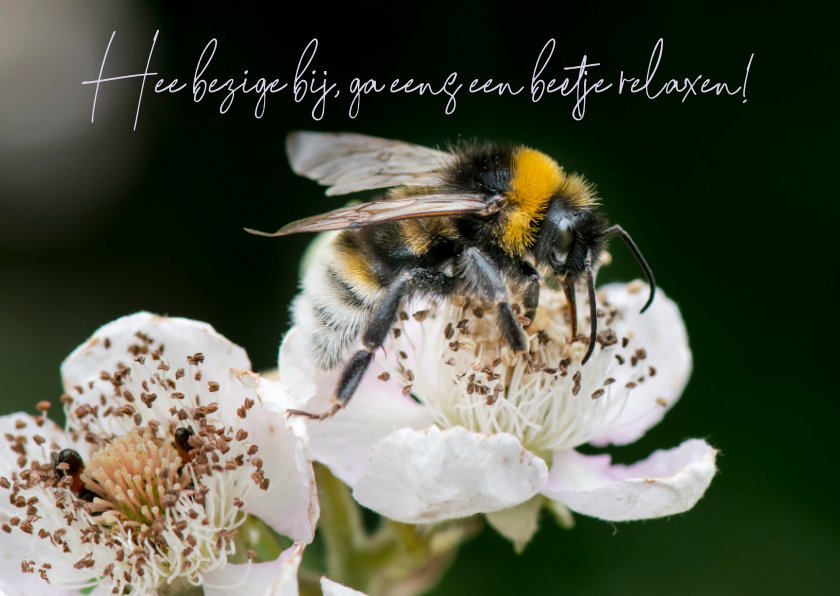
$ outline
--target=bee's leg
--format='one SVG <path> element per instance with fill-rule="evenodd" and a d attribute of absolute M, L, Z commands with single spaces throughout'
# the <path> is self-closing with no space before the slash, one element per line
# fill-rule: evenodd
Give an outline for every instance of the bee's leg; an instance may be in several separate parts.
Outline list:
<path fill-rule="evenodd" d="M 467 286 L 484 299 L 497 304 L 499 327 L 508 345 L 517 352 L 528 351 L 528 346 L 521 327 L 510 303 L 510 294 L 499 266 L 487 255 L 475 248 L 470 248 L 463 251 L 460 263 Z"/>
<path fill-rule="evenodd" d="M 523 306 L 525 310 L 524 316 L 532 322 L 535 317 L 537 308 L 539 304 L 540 290 L 540 278 L 539 274 L 534 267 L 525 261 L 521 261 L 520 266 L 521 272 L 526 280 L 523 295 Z M 530 323 L 524 327 L 529 327 Z"/>
<path fill-rule="evenodd" d="M 422 290 L 443 296 L 451 294 L 455 287 L 455 279 L 443 272 L 433 269 L 414 269 L 403 273 L 389 286 L 387 295 L 375 312 L 362 338 L 363 349 L 355 353 L 345 365 L 336 388 L 330 399 L 330 407 L 322 414 L 313 414 L 296 410 L 289 410 L 290 414 L 307 416 L 312 419 L 322 420 L 330 417 L 346 406 L 357 388 L 373 358 L 373 353 L 382 346 L 397 317 L 399 305 L 408 294 L 416 290 Z"/>
<path fill-rule="evenodd" d="M 509 302 L 500 302 L 497 307 L 498 311 L 498 321 L 500 329 L 507 343 L 515 352 L 524 352 L 528 350 L 528 345 L 525 339 L 522 329 L 512 308 Z"/>

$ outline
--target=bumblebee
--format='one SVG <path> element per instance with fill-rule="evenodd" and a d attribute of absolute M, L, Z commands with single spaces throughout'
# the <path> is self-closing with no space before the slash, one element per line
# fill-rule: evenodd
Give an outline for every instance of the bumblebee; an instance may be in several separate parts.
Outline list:
<path fill-rule="evenodd" d="M 325 371 L 344 364 L 328 410 L 318 414 L 292 411 L 316 419 L 326 419 L 345 407 L 396 320 L 401 303 L 416 294 L 443 300 L 461 295 L 496 305 L 500 332 L 512 350 L 527 353 L 528 345 L 520 324 L 528 325 L 535 315 L 542 281 L 550 288 L 563 289 L 571 312 L 572 341 L 578 338 L 575 284 L 584 281 L 588 290 L 590 317 L 589 345 L 582 363 L 586 364 L 596 345 L 597 323 L 593 270 L 609 237 L 619 234 L 634 254 L 651 288 L 643 313 L 652 302 L 656 288 L 653 274 L 630 236 L 618 225 L 609 226 L 598 208 L 594 187 L 578 174 L 568 174 L 549 156 L 524 146 L 493 143 L 462 144 L 444 151 L 359 134 L 299 132 L 290 133 L 285 146 L 293 172 L 328 186 L 327 196 L 372 189 L 389 188 L 382 197 L 291 223 L 272 234 L 247 230 L 264 236 L 282 236 L 294 233 L 344 230 L 332 240 L 330 257 L 308 271 L 292 307 L 293 321 L 308 337 L 311 355 Z M 521 303 L 525 319 L 516 317 Z M 351 351 L 361 337 L 361 350 Z"/>

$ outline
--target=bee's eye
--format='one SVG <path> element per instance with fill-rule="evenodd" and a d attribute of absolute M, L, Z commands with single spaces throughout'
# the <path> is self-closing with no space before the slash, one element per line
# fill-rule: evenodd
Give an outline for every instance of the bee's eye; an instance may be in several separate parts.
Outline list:
<path fill-rule="evenodd" d="M 553 247 L 554 248 L 555 256 L 560 263 L 565 262 L 567 256 L 571 248 L 573 242 L 574 236 L 571 223 L 568 219 L 563 219 L 558 226 Z"/>

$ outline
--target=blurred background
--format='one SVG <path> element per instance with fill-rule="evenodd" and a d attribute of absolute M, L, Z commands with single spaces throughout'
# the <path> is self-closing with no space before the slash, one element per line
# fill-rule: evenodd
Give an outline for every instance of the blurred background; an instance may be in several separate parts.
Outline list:
<path fill-rule="evenodd" d="M 287 307 L 296 292 L 298 262 L 310 238 L 304 236 L 270 239 L 247 235 L 244 226 L 271 231 L 292 220 L 342 206 L 346 198 L 327 198 L 316 184 L 293 176 L 284 157 L 284 136 L 293 129 L 353 131 L 434 146 L 459 137 L 510 140 L 536 147 L 597 183 L 608 216 L 633 234 L 666 291 L 682 308 L 695 358 L 694 375 L 680 403 L 661 424 L 634 445 L 610 449 L 615 462 L 632 462 L 691 437 L 703 437 L 720 449 L 719 472 L 705 498 L 691 512 L 670 519 L 614 525 L 578 516 L 574 530 L 560 530 L 550 518 L 521 557 L 491 529 L 466 546 L 435 594 L 561 593 L 566 594 L 840 594 L 837 438 L 838 398 L 829 381 L 836 357 L 832 313 L 836 193 L 837 125 L 830 125 L 827 65 L 837 64 L 837 51 L 813 29 L 827 18 L 803 5 L 793 15 L 691 3 L 584 7 L 566 1 L 546 7 L 400 3 L 371 8 L 318 5 L 213 7 L 196 3 L 32 3 L 3 1 L 0 12 L 0 410 L 11 412 L 60 395 L 59 363 L 100 326 L 139 309 L 202 320 L 247 349 L 256 371 L 275 367 L 280 339 L 289 326 Z M 664 95 L 654 100 L 611 90 L 588 98 L 583 121 L 572 119 L 573 98 L 554 94 L 532 104 L 527 87 L 540 49 L 553 36 L 558 46 L 544 75 L 560 79 L 587 54 L 592 78 L 644 77 L 656 40 L 664 37 L 664 53 L 652 88 L 698 74 L 734 88 L 742 85 L 750 55 L 755 52 L 744 102 L 742 97 Z M 312 119 L 313 95 L 296 104 L 289 88 L 268 98 L 263 118 L 255 119 L 256 94 L 237 94 L 227 114 L 219 114 L 223 93 L 194 102 L 188 88 L 176 94 L 154 94 L 156 79 L 191 81 L 200 53 L 213 37 L 219 44 L 206 76 L 223 80 L 265 77 L 291 83 L 299 57 L 311 38 L 320 40 L 313 67 L 341 90 L 319 122 Z M 455 113 L 445 116 L 446 96 L 377 94 L 363 97 L 357 118 L 348 117 L 350 80 L 412 79 L 439 87 L 452 71 L 461 83 L 489 79 L 527 88 L 517 97 L 459 93 Z M 160 31 L 149 69 L 136 131 L 132 131 L 140 90 L 140 78 L 102 83 L 91 124 L 94 86 L 109 38 L 116 31 L 102 77 L 143 72 L 156 29 Z M 640 274 L 629 252 L 617 245 L 600 281 L 633 279 Z"/>

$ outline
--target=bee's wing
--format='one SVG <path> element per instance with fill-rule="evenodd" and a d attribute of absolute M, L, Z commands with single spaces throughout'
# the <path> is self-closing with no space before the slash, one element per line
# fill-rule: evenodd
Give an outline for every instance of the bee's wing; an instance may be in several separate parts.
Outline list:
<path fill-rule="evenodd" d="M 481 195 L 421 195 L 397 199 L 356 204 L 288 224 L 273 234 L 246 229 L 249 232 L 264 236 L 281 236 L 302 232 L 317 232 L 370 226 L 392 221 L 438 216 L 455 216 L 471 213 L 491 212 L 493 206 Z"/>
<path fill-rule="evenodd" d="M 305 176 L 329 187 L 325 193 L 331 196 L 372 189 L 399 186 L 436 186 L 440 181 L 435 172 L 444 167 L 451 154 L 417 145 L 352 133 L 323 133 L 304 131 L 296 131 L 289 134 L 286 141 L 286 150 L 292 169 L 299 175 Z"/>

